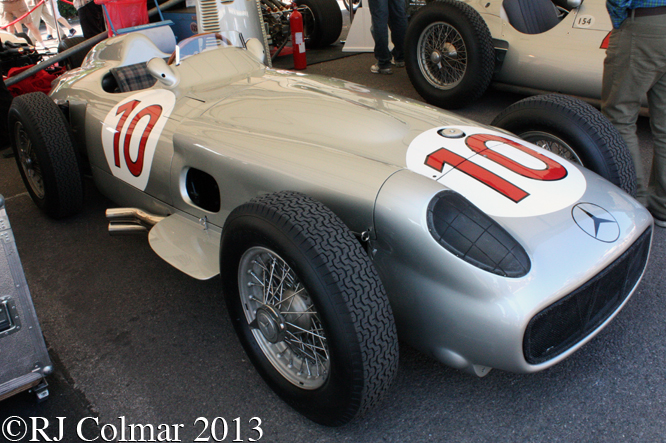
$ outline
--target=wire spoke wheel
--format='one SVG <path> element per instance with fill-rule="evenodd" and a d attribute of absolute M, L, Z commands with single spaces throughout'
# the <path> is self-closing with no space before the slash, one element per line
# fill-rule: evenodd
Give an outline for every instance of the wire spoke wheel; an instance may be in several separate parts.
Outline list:
<path fill-rule="evenodd" d="M 525 140 L 551 152 L 579 165 L 585 166 L 580 158 L 573 148 L 567 143 L 555 135 L 540 131 L 530 131 L 518 135 L 519 137 Z"/>
<path fill-rule="evenodd" d="M 397 334 L 389 302 L 378 274 L 365 251 L 343 222 L 325 205 L 305 195 L 291 191 L 282 191 L 257 197 L 238 207 L 228 216 L 222 231 L 220 263 L 224 294 L 233 325 L 248 356 L 268 385 L 293 408 L 318 423 L 330 426 L 340 426 L 361 415 L 375 404 L 389 387 L 398 366 Z"/>
<path fill-rule="evenodd" d="M 31 141 L 22 123 L 17 121 L 15 124 L 15 138 L 17 146 L 18 155 L 18 159 L 27 181 L 32 190 L 38 198 L 43 199 L 45 195 L 44 184 L 41 167 Z"/>
<path fill-rule="evenodd" d="M 254 336 L 263 352 L 273 366 L 290 382 L 303 389 L 316 389 L 324 384 L 330 369 L 330 360 L 327 339 L 318 314 L 307 292 L 293 271 L 282 258 L 272 251 L 263 247 L 254 247 L 247 250 L 242 256 L 239 268 L 239 281 L 240 295 L 246 318 Z"/>
<path fill-rule="evenodd" d="M 490 84 L 495 67 L 495 51 L 491 34 L 484 20 L 478 12 L 466 2 L 455 0 L 438 0 L 429 2 L 418 9 L 410 19 L 405 36 L 405 65 L 410 81 L 416 90 L 428 103 L 448 109 L 460 108 L 469 104 L 480 97 L 487 89 Z"/>
<path fill-rule="evenodd" d="M 466 45 L 460 33 L 452 26 L 444 22 L 436 22 L 431 24 L 422 32 L 418 44 L 418 59 L 419 67 L 428 82 L 435 87 L 441 89 L 451 89 L 457 86 L 464 78 L 467 68 L 468 61 Z"/>

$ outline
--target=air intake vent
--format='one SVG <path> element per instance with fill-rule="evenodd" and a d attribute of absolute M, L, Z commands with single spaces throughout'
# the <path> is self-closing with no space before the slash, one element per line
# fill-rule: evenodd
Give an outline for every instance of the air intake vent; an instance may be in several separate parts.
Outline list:
<path fill-rule="evenodd" d="M 199 33 L 216 32 L 220 32 L 220 22 L 218 12 L 217 0 L 199 0 L 200 10 L 200 26 Z"/>
<path fill-rule="evenodd" d="M 535 315 L 527 326 L 523 343 L 523 350 L 526 361 L 531 364 L 539 364 L 555 357 L 570 348 L 590 334 L 612 315 L 629 295 L 639 279 L 647 263 L 651 240 L 652 229 L 650 227 L 629 249 L 610 265 L 581 287 Z"/>
<path fill-rule="evenodd" d="M 531 265 L 528 255 L 520 244 L 502 227 L 463 196 L 453 191 L 445 191 L 437 194 L 429 204 L 428 213 L 428 226 L 433 237 L 446 249 L 463 260 L 481 269 L 501 276 L 516 278 L 524 276 L 529 272 Z"/>

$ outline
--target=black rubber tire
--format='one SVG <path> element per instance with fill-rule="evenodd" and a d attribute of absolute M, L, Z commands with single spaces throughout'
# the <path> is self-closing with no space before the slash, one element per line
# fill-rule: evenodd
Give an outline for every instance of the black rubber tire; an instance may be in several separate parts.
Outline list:
<path fill-rule="evenodd" d="M 492 121 L 491 125 L 507 130 L 519 136 L 531 131 L 538 131 L 551 134 L 568 144 L 581 160 L 583 166 L 605 178 L 631 195 L 635 197 L 637 182 L 635 168 L 630 152 L 618 131 L 599 111 L 587 103 L 572 97 L 556 94 L 531 96 L 513 104 L 504 110 Z"/>
<path fill-rule="evenodd" d="M 87 51 L 81 51 L 74 54 L 67 58 L 64 62 L 68 70 L 74 69 L 80 67 L 87 54 Z M 64 52 L 64 51 L 73 47 L 85 41 L 85 38 L 81 36 L 73 36 L 75 37 L 64 38 L 60 43 L 58 47 L 58 53 Z"/>
<path fill-rule="evenodd" d="M 306 16 L 307 12 L 303 14 L 305 41 L 307 48 L 312 49 L 321 48 L 332 44 L 336 42 L 341 34 L 343 23 L 341 10 L 336 0 L 296 0 L 297 6 L 306 6 L 311 11 L 312 15 L 311 20 Z"/>
<path fill-rule="evenodd" d="M 21 38 L 25 39 L 28 45 L 33 46 L 34 46 L 32 41 L 30 37 L 26 33 L 22 32 L 18 33 L 17 32 L 16 36 Z"/>
<path fill-rule="evenodd" d="M 495 54 L 491 34 L 483 18 L 470 6 L 458 0 L 438 0 L 427 4 L 419 9 L 412 17 L 408 26 L 405 39 L 406 70 L 413 86 L 426 102 L 447 109 L 455 109 L 468 105 L 482 96 L 488 88 L 493 75 L 495 63 Z M 431 57 L 422 57 L 420 49 L 421 36 L 432 26 L 448 26 L 456 30 L 464 44 L 447 41 L 455 47 L 458 54 L 465 54 L 460 50 L 466 48 L 467 58 L 463 73 L 457 75 L 456 79 L 444 88 L 434 77 L 443 70 L 434 71 L 435 66 L 431 65 L 432 70 L 428 69 L 428 61 Z M 437 51 L 443 53 L 446 49 L 438 46 Z M 428 78 L 430 72 L 434 78 Z"/>
<path fill-rule="evenodd" d="M 337 216 L 321 203 L 299 193 L 285 191 L 256 198 L 234 210 L 225 222 L 221 242 L 220 266 L 225 297 L 234 327 L 249 357 L 263 378 L 280 397 L 303 415 L 318 423 L 329 426 L 342 425 L 361 415 L 376 404 L 392 383 L 398 367 L 398 339 L 391 308 L 379 277 L 372 263 L 360 244 Z M 249 327 L 240 301 L 238 273 L 240 257 L 252 246 L 264 246 L 279 254 L 301 279 L 320 316 L 330 349 L 330 372 L 322 386 L 314 390 L 301 389 L 290 382 L 277 371 L 261 350 Z"/>
<path fill-rule="evenodd" d="M 14 98 L 9 113 L 8 121 L 10 138 L 16 161 L 24 183 L 35 204 L 48 215 L 56 219 L 74 215 L 83 208 L 83 188 L 79 156 L 74 144 L 70 128 L 60 108 L 45 93 L 37 92 L 22 95 Z M 44 195 L 40 197 L 30 183 L 22 164 L 16 138 L 19 132 L 27 138 L 40 168 Z"/>

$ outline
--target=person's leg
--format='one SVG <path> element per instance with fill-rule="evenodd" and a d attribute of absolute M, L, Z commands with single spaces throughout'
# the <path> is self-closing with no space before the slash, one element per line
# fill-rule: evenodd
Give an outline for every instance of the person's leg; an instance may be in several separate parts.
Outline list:
<path fill-rule="evenodd" d="M 76 29 L 70 25 L 68 21 L 63 17 L 60 17 L 57 19 L 58 23 L 59 23 L 69 31 L 69 35 L 71 36 L 75 34 L 76 34 Z"/>
<path fill-rule="evenodd" d="M 636 24 L 641 26 L 640 32 L 636 32 L 638 41 L 635 50 L 637 59 L 636 64 L 637 69 L 653 73 L 652 86 L 647 93 L 650 116 L 650 122 L 653 138 L 653 160 L 648 189 L 648 196 L 647 207 L 654 216 L 657 224 L 666 228 L 666 24 L 662 16 L 653 16 L 637 19 Z"/>
<path fill-rule="evenodd" d="M 33 41 L 33 42 L 37 42 L 41 41 L 41 34 L 39 31 L 40 25 L 40 21 L 44 4 L 43 4 L 35 8 L 31 15 L 25 19 L 27 21 L 23 24 L 31 23 L 32 27 L 28 27 L 29 35 Z M 26 0 L 25 4 L 29 11 L 34 8 L 38 3 L 34 0 Z"/>
<path fill-rule="evenodd" d="M 619 29 L 614 29 L 610 37 L 603 72 L 601 102 L 601 109 L 604 115 L 612 122 L 623 138 L 632 156 L 635 165 L 638 184 L 637 189 L 637 198 L 643 205 L 647 204 L 646 182 L 644 168 L 641 157 L 638 139 L 636 132 L 636 123 L 640 108 L 640 101 L 651 84 L 646 84 L 640 72 L 631 69 L 632 64 L 632 33 L 627 19 Z"/>
<path fill-rule="evenodd" d="M 0 3 L 0 26 L 8 26 L 11 21 L 11 15 L 9 12 L 5 12 L 4 5 L 5 4 Z M 13 27 L 7 27 L 6 31 L 11 33 Z"/>
<path fill-rule="evenodd" d="M 666 74 L 664 74 L 648 93 L 648 98 L 650 114 L 650 124 L 653 136 L 653 148 L 654 152 L 652 166 L 648 188 L 648 196 L 647 207 L 657 220 L 661 220 L 666 225 Z"/>
<path fill-rule="evenodd" d="M 391 66 L 391 54 L 388 48 L 388 20 L 389 16 L 387 0 L 368 0 L 368 6 L 370 9 L 372 24 L 372 33 L 375 44 L 374 51 L 375 58 L 377 59 L 377 66 L 381 69 L 386 69 L 390 70 Z"/>
<path fill-rule="evenodd" d="M 51 11 L 51 8 L 49 8 L 50 0 L 46 0 L 41 10 L 41 19 L 45 22 L 46 26 L 51 28 L 55 30 L 57 25 L 54 17 Z"/>
<path fill-rule="evenodd" d="M 25 25 L 31 33 L 31 35 L 34 35 L 34 40 L 38 43 L 44 47 L 45 47 L 43 40 L 39 31 L 32 23 L 26 21 Z"/>
<path fill-rule="evenodd" d="M 403 0 L 388 0 L 389 16 L 389 27 L 391 31 L 391 37 L 394 47 L 392 51 L 392 55 L 397 65 L 404 64 L 404 43 L 407 24 L 405 1 Z"/>
<path fill-rule="evenodd" d="M 31 22 L 31 16 L 29 15 L 15 24 L 16 32 L 22 32 L 22 25 L 25 25 L 30 33 L 34 43 L 39 44 L 43 47 L 45 47 L 39 31 Z M 9 12 L 17 19 L 29 12 L 28 8 L 25 1 L 18 1 L 4 5 L 4 11 Z"/>
<path fill-rule="evenodd" d="M 11 2 L 13 3 L 3 3 L 0 7 L 2 11 L 2 25 L 7 27 L 6 31 L 11 33 L 18 34 L 24 32 L 19 22 L 13 25 L 8 25 L 11 23 L 26 12 L 27 12 L 27 8 L 23 13 L 16 15 L 17 11 L 25 8 L 25 2 L 17 3 Z"/>

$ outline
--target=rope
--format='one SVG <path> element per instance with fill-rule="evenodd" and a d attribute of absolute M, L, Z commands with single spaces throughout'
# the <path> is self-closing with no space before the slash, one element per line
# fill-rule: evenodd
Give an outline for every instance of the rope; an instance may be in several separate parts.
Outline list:
<path fill-rule="evenodd" d="M 72 2 L 65 0 L 58 0 L 60 1 L 67 4 L 72 5 L 73 5 L 73 2 Z"/>
<path fill-rule="evenodd" d="M 45 0 L 40 0 L 40 2 L 32 9 L 23 15 L 12 22 L 4 26 L 0 26 L 0 29 L 5 29 L 9 27 L 10 26 L 12 26 L 23 19 L 29 15 L 45 2 Z"/>

